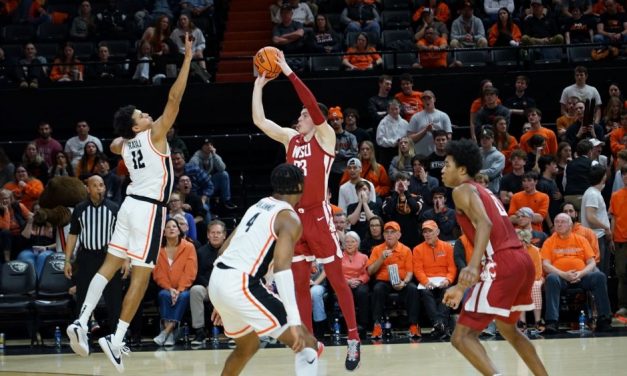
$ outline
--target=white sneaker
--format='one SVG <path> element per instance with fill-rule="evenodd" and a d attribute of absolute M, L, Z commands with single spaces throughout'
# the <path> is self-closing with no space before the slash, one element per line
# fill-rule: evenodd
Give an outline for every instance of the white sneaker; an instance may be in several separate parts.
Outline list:
<path fill-rule="evenodd" d="M 89 346 L 88 341 L 87 332 L 78 320 L 75 321 L 66 328 L 66 333 L 70 341 L 70 346 L 75 353 L 83 357 L 87 357 L 89 354 Z"/>
<path fill-rule="evenodd" d="M 130 353 L 130 349 L 126 347 L 124 342 L 118 346 L 114 345 L 111 341 L 111 335 L 107 335 L 107 336 L 100 338 L 98 342 L 102 350 L 107 356 L 116 369 L 120 373 L 124 372 L 124 367 L 122 358 L 122 354 L 128 356 Z"/>
<path fill-rule="evenodd" d="M 166 334 L 166 339 L 164 345 L 167 346 L 174 346 L 175 344 L 175 337 L 173 332 Z"/>
<path fill-rule="evenodd" d="M 160 346 L 164 346 L 165 343 L 168 336 L 168 335 L 165 331 L 161 331 L 159 335 L 153 338 L 153 340 L 156 344 Z"/>

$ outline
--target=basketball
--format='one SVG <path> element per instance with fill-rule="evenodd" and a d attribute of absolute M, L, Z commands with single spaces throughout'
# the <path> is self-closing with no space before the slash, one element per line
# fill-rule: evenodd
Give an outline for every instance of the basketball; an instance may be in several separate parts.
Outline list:
<path fill-rule="evenodd" d="M 255 67 L 257 71 L 260 76 L 266 71 L 266 79 L 273 79 L 277 77 L 281 72 L 281 68 L 276 62 L 276 57 L 279 51 L 276 47 L 267 46 L 260 49 L 255 55 L 253 61 Z"/>

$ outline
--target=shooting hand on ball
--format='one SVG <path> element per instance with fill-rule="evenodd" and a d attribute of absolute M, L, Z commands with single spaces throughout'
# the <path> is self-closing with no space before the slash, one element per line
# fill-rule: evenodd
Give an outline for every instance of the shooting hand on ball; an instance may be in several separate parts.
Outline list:
<path fill-rule="evenodd" d="M 283 53 L 284 52 L 280 51 L 277 54 L 277 58 L 276 63 L 280 66 L 283 73 L 287 76 L 289 76 L 292 72 L 292 70 L 287 63 Z"/>

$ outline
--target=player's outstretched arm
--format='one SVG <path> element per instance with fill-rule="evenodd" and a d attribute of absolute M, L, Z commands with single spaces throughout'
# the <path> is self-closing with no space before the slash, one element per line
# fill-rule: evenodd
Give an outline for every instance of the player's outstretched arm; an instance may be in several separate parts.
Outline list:
<path fill-rule="evenodd" d="M 465 288 L 470 287 L 479 280 L 479 269 L 482 258 L 488 245 L 492 223 L 487 214 L 484 206 L 475 187 L 469 184 L 462 184 L 453 190 L 453 197 L 456 208 L 464 213 L 469 218 L 476 230 L 474 242 L 474 251 L 468 266 L 461 270 L 458 280 L 461 286 Z"/>
<path fill-rule="evenodd" d="M 111 142 L 110 147 L 109 146 L 111 152 L 117 155 L 121 155 L 124 141 L 124 137 L 117 137 Z"/>
<path fill-rule="evenodd" d="M 252 115 L 254 124 L 266 135 L 274 140 L 283 144 L 287 149 L 290 139 L 298 134 L 296 131 L 290 128 L 284 128 L 272 121 L 266 118 L 263 103 L 263 88 L 269 81 L 265 76 L 265 72 L 256 78 L 254 85 L 252 100 Z"/>
<path fill-rule="evenodd" d="M 185 53 L 183 62 L 178 77 L 170 89 L 167 102 L 163 113 L 157 120 L 153 126 L 152 133 L 153 140 L 165 139 L 167 133 L 175 121 L 179 111 L 181 101 L 187 85 L 190 67 L 193 54 L 192 51 L 192 44 L 191 35 L 187 33 L 185 35 Z"/>

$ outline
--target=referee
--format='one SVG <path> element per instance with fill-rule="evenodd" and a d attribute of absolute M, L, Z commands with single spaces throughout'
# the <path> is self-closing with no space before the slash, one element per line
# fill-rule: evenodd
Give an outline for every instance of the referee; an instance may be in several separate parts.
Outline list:
<path fill-rule="evenodd" d="M 76 256 L 75 264 L 77 269 L 74 278 L 76 285 L 76 298 L 78 307 L 82 307 L 91 280 L 104 262 L 107 252 L 107 247 L 114 229 L 119 205 L 106 198 L 106 189 L 103 179 L 98 175 L 93 175 L 87 179 L 87 188 L 88 196 L 87 200 L 77 204 L 72 214 L 69 235 L 66 243 L 65 252 L 66 257 L 65 266 L 65 275 L 68 279 L 72 279 L 72 266 L 70 262 L 74 250 L 78 241 L 79 245 Z M 121 273 L 117 273 L 107 286 L 103 293 L 108 313 L 108 320 L 111 330 L 115 330 L 121 309 L 122 295 L 122 282 Z M 121 268 L 123 272 L 129 269 Z"/>

